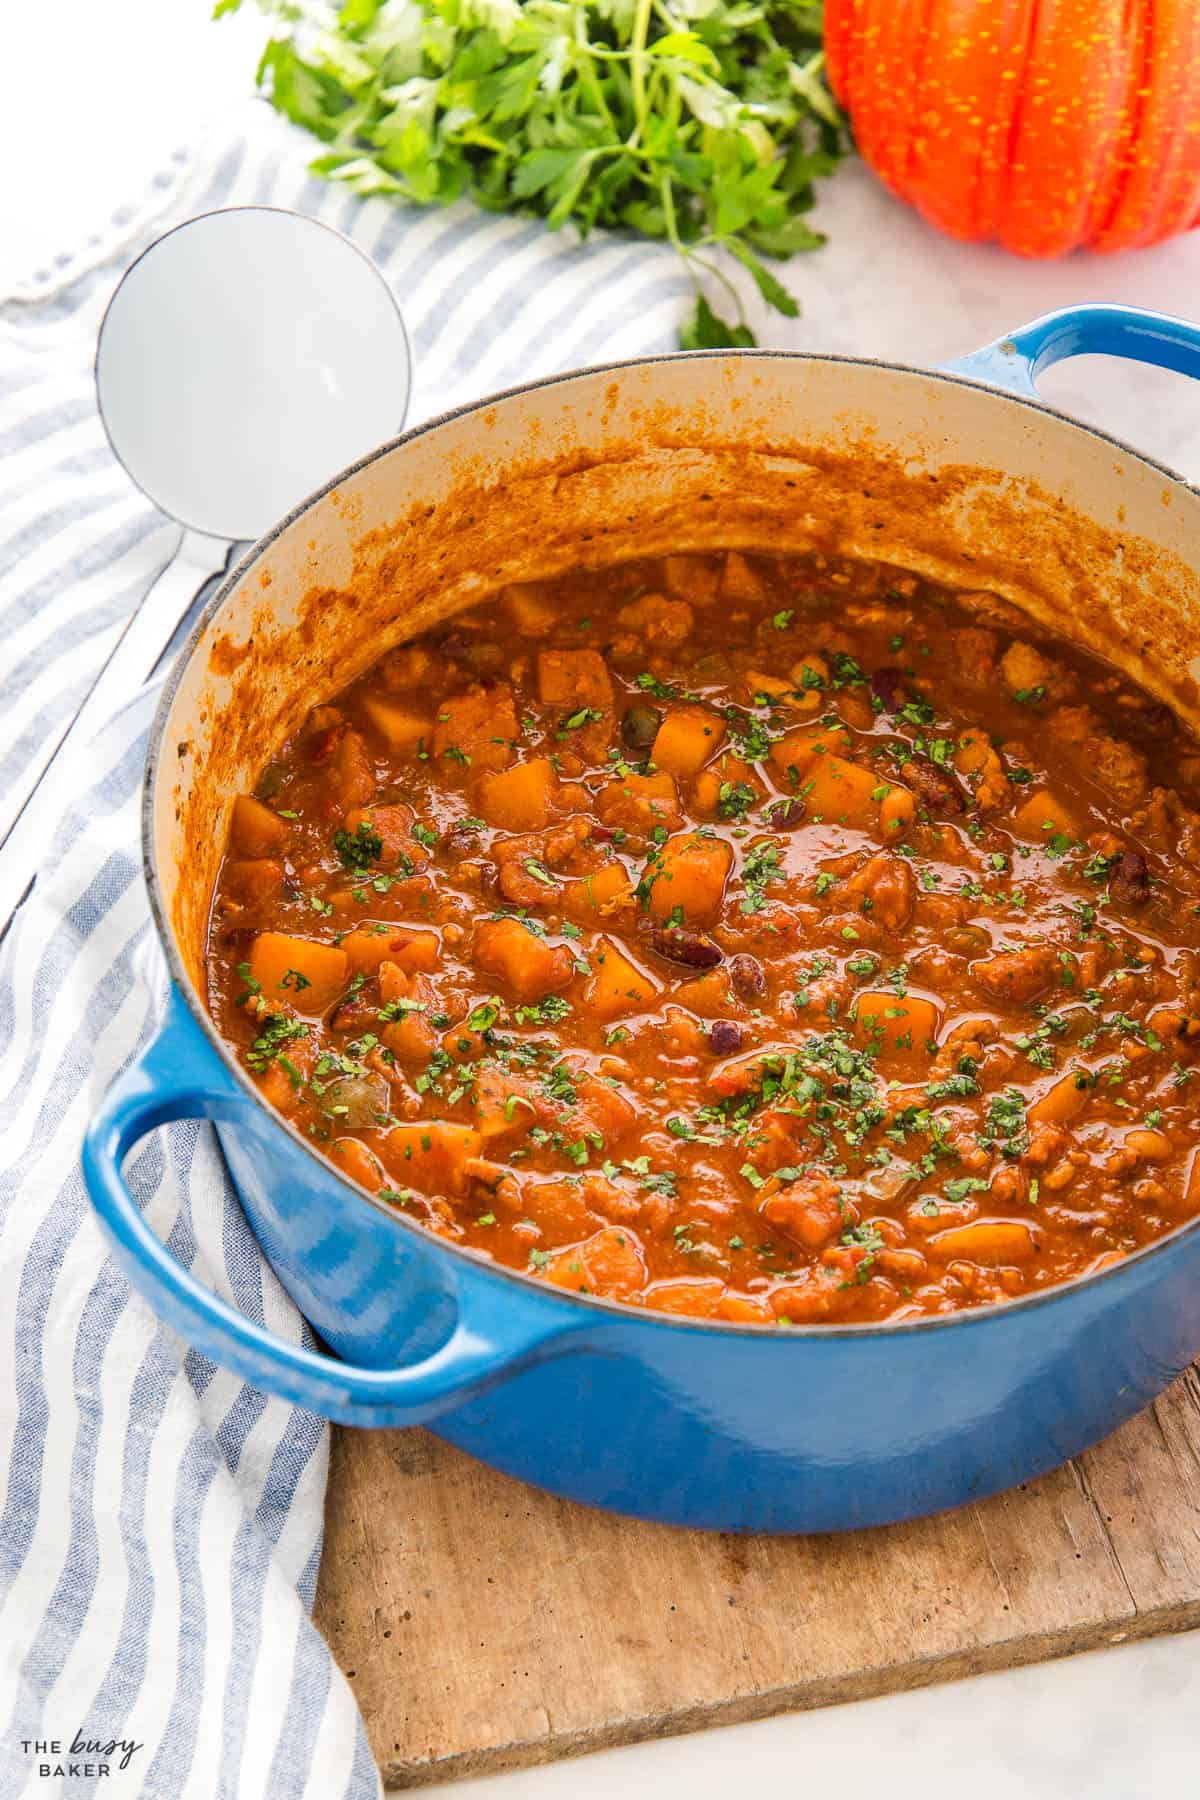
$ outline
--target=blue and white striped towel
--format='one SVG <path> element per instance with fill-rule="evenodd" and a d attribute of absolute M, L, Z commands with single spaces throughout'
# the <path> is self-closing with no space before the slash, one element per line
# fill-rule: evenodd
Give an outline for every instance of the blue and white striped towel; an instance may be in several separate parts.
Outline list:
<path fill-rule="evenodd" d="M 318 1571 L 328 1444 L 323 1422 L 250 1389 L 163 1330 L 111 1263 L 82 1191 L 77 1154 L 88 1111 L 149 1035 L 166 986 L 140 874 L 138 799 L 153 693 L 132 697 L 95 743 L 88 785 L 61 826 L 42 878 L 0 947 L 0 1794 L 243 1800 L 365 1800 L 379 1785 L 353 1697 L 308 1618 Z M 250 103 L 215 148 L 180 157 L 112 231 L 0 301 L 0 800 L 71 719 L 124 621 L 172 552 L 178 534 L 130 484 L 109 453 L 95 412 L 90 369 L 96 326 L 121 270 L 166 226 L 211 207 L 255 201 L 292 206 L 343 227 L 392 279 L 413 337 L 415 419 L 522 378 L 672 345 L 687 286 L 671 254 L 612 238 L 581 247 L 532 223 L 458 208 L 428 214 L 352 198 L 307 176 L 308 143 L 259 103 Z M 249 1315 L 294 1340 L 306 1328 L 264 1263 L 239 1211 L 210 1128 L 182 1124 L 143 1143 L 129 1175 L 156 1228 L 182 1260 Z M 118 1742 L 109 1775 L 43 1776 L 40 1769 L 102 1760 L 70 1749 L 76 1738 Z"/>

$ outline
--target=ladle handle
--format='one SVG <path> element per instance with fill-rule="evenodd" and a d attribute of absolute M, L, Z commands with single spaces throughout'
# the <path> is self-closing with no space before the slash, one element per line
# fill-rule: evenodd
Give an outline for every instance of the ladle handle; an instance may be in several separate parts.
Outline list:
<path fill-rule="evenodd" d="M 132 697 L 151 674 L 203 583 L 224 567 L 230 547 L 226 541 L 185 530 L 179 547 L 125 627 L 75 718 L 57 744 L 49 744 L 28 773 L 25 794 L 9 797 L 11 824 L 0 840 L 0 936 L 41 868 L 54 831 L 75 789 L 88 783 L 79 766 L 92 740 L 123 703 Z"/>

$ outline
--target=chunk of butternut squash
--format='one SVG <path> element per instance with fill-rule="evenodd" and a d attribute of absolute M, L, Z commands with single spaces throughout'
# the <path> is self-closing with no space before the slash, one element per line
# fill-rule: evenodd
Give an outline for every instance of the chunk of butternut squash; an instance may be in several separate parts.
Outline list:
<path fill-rule="evenodd" d="M 615 941 L 602 936 L 588 952 L 592 970 L 584 991 L 584 1005 L 595 1018 L 611 1019 L 633 1012 L 643 1011 L 652 1006 L 660 987 L 656 979 L 635 964 Z"/>
<path fill-rule="evenodd" d="M 488 1058 L 479 1065 L 472 1092 L 477 1124 L 485 1143 L 503 1137 L 524 1135 L 540 1118 L 530 1094 L 536 1091 L 520 1071 L 506 1068 L 494 1059 Z"/>
<path fill-rule="evenodd" d="M 725 1293 L 717 1308 L 718 1316 L 736 1323 L 774 1325 L 776 1316 L 773 1310 L 765 1300 L 742 1294 Z"/>
<path fill-rule="evenodd" d="M 604 1228 L 583 1241 L 556 1253 L 545 1266 L 544 1274 L 547 1280 L 560 1287 L 618 1299 L 625 1299 L 641 1291 L 647 1277 L 639 1240 L 629 1228 L 612 1226 Z"/>
<path fill-rule="evenodd" d="M 434 722 L 432 753 L 445 767 L 458 766 L 475 773 L 507 768 L 514 759 L 514 740 L 519 735 L 512 690 L 503 684 L 488 688 L 477 688 L 444 699 L 438 706 Z"/>
<path fill-rule="evenodd" d="M 541 650 L 538 655 L 539 696 L 543 704 L 578 707 L 589 706 L 604 709 L 612 704 L 612 687 L 608 668 L 599 652 L 589 649 L 565 650 Z"/>
<path fill-rule="evenodd" d="M 285 878 L 284 864 L 276 858 L 230 860 L 224 865 L 223 880 L 228 893 L 247 905 L 263 904 L 273 899 L 283 886 Z"/>
<path fill-rule="evenodd" d="M 349 978 L 349 960 L 343 948 L 277 932 L 263 932 L 256 937 L 248 958 L 251 978 L 259 984 L 263 998 L 269 1005 L 285 1001 L 304 1017 L 319 1017 L 340 998 Z"/>
<path fill-rule="evenodd" d="M 423 739 L 427 745 L 433 738 L 433 721 L 429 715 L 420 711 L 370 694 L 363 702 L 363 711 L 373 728 L 392 753 L 401 755 L 414 750 Z"/>
<path fill-rule="evenodd" d="M 725 1291 L 725 1283 L 718 1277 L 680 1277 L 656 1280 L 644 1290 L 644 1303 L 647 1309 L 695 1317 L 718 1317 Z"/>
<path fill-rule="evenodd" d="M 569 984 L 575 973 L 573 953 L 565 946 L 551 945 L 516 918 L 505 918 L 479 921 L 474 930 L 473 959 L 476 968 L 483 974 L 500 982 L 522 1000 L 531 1001 L 562 990 Z"/>
<path fill-rule="evenodd" d="M 698 772 L 725 740 L 726 726 L 716 713 L 699 706 L 687 706 L 674 709 L 667 714 L 655 737 L 651 755 L 657 768 L 681 779 L 691 778 Z"/>
<path fill-rule="evenodd" d="M 345 810 L 364 805 L 374 796 L 376 785 L 372 766 L 362 734 L 349 728 L 342 732 L 340 728 L 332 754 L 333 788 L 340 805 Z"/>
<path fill-rule="evenodd" d="M 742 813 L 759 804 L 767 792 L 751 765 L 740 758 L 735 752 L 727 750 L 718 755 L 716 759 L 697 774 L 692 781 L 690 790 L 693 811 L 704 817 L 721 817 L 723 809 L 731 816 L 736 816 L 730 807 Z M 752 798 L 747 801 L 747 790 Z"/>
<path fill-rule="evenodd" d="M 437 659 L 427 646 L 420 644 L 408 644 L 399 646 L 384 657 L 378 668 L 383 685 L 389 693 L 408 696 L 415 690 L 427 686 L 435 670 Z"/>
<path fill-rule="evenodd" d="M 587 1071 L 571 1070 L 578 1098 L 574 1110 L 568 1115 L 571 1127 L 590 1139 L 600 1137 L 606 1150 L 612 1150 L 637 1123 L 638 1116 L 632 1102 L 618 1089 L 600 1077 Z"/>
<path fill-rule="evenodd" d="M 688 640 L 694 625 L 694 612 L 687 600 L 650 593 L 622 606 L 617 615 L 617 622 L 624 630 L 637 634 L 649 645 L 660 648 L 676 648 Z"/>
<path fill-rule="evenodd" d="M 270 808 L 253 797 L 242 795 L 235 798 L 231 824 L 232 845 L 239 855 L 251 859 L 272 858 L 285 849 L 289 838 L 288 823 Z"/>
<path fill-rule="evenodd" d="M 762 670 L 749 670 L 743 678 L 743 687 L 746 695 L 752 703 L 762 704 L 761 696 L 769 700 L 779 700 L 790 693 L 792 684 L 786 677 L 769 674 Z"/>
<path fill-rule="evenodd" d="M 597 817 L 606 825 L 646 835 L 659 825 L 670 831 L 678 828 L 682 820 L 675 780 L 667 771 L 658 771 L 650 774 L 631 773 L 615 777 L 602 788 L 596 802 Z"/>
<path fill-rule="evenodd" d="M 887 796 L 879 790 L 886 787 L 875 772 L 834 753 L 815 754 L 803 773 L 798 791 L 809 817 L 864 827 L 877 824 L 880 800 Z"/>
<path fill-rule="evenodd" d="M 336 840 L 342 846 L 341 854 L 348 867 L 362 872 L 374 862 L 384 871 L 400 870 L 407 875 L 429 864 L 428 851 L 413 834 L 415 818 L 412 808 L 400 802 L 364 808 L 355 808 L 347 813 L 343 827 L 344 837 Z"/>
<path fill-rule="evenodd" d="M 440 963 L 441 941 L 438 932 L 432 928 L 368 923 L 344 935 L 340 946 L 347 957 L 352 971 L 374 974 L 385 960 L 407 971 L 432 971 Z"/>
<path fill-rule="evenodd" d="M 1076 1118 L 1085 1108 L 1093 1089 L 1085 1076 L 1080 1084 L 1074 1072 L 1062 1076 L 1036 1098 L 1027 1108 L 1027 1119 L 1030 1126 L 1042 1124 L 1063 1125 Z"/>
<path fill-rule="evenodd" d="M 351 1137 L 339 1137 L 331 1144 L 329 1154 L 334 1163 L 348 1178 L 357 1182 L 369 1192 L 376 1193 L 385 1183 L 384 1172 L 378 1160 L 361 1140 Z"/>
<path fill-rule="evenodd" d="M 467 1179 L 465 1164 L 480 1155 L 481 1139 L 476 1129 L 453 1122 L 418 1121 L 394 1125 L 379 1141 L 381 1160 L 397 1186 L 411 1185 L 426 1193 L 442 1192 L 460 1194 L 465 1190 Z"/>
<path fill-rule="evenodd" d="M 716 968 L 688 980 L 678 990 L 678 1000 L 690 1010 L 702 1018 L 715 1019 L 726 1017 L 734 1004 L 728 968 Z"/>
<path fill-rule="evenodd" d="M 633 890 L 623 863 L 615 859 L 586 876 L 569 882 L 562 888 L 561 901 L 564 912 L 570 917 L 583 923 L 594 923 L 598 918 L 607 917 L 629 906 L 632 900 Z"/>
<path fill-rule="evenodd" d="M 498 772 L 485 775 L 479 783 L 476 802 L 483 819 L 494 828 L 516 833 L 526 833 L 542 829 L 546 825 L 556 781 L 555 772 L 549 758 L 534 758 Z"/>
<path fill-rule="evenodd" d="M 1013 816 L 1013 829 L 1021 836 L 1031 841 L 1045 843 L 1055 836 L 1066 836 L 1074 840 L 1079 836 L 1078 825 L 1070 811 L 1048 788 L 1040 787 L 1033 790 L 1023 804 L 1018 807 Z"/>
<path fill-rule="evenodd" d="M 432 1018 L 436 1005 L 436 996 L 432 984 L 425 973 L 405 971 L 396 963 L 384 961 L 379 968 L 379 993 L 384 1007 L 398 1015 L 381 1026 L 382 1040 L 400 1064 L 410 1068 L 422 1068 L 438 1048 L 438 1034 Z"/>
<path fill-rule="evenodd" d="M 711 924 L 721 909 L 725 885 L 732 863 L 732 849 L 724 840 L 685 833 L 668 840 L 650 874 L 649 909 L 656 921 L 664 923 L 678 912 L 687 925 Z"/>
<path fill-rule="evenodd" d="M 881 1051 L 912 1050 L 920 1051 L 936 1039 L 939 1017 L 936 1006 L 924 997 L 908 994 L 902 998 L 888 990 L 866 990 L 858 994 L 855 1013 L 856 1036 L 862 1042 L 879 1046 Z"/>
<path fill-rule="evenodd" d="M 819 756 L 842 756 L 851 748 L 852 737 L 845 727 L 808 724 L 788 731 L 772 743 L 768 757 L 774 777 L 787 795 L 796 795 L 810 775 L 810 765 Z"/>
<path fill-rule="evenodd" d="M 267 1102 L 286 1117 L 291 1118 L 298 1112 L 299 1096 L 293 1077 L 279 1060 L 272 1060 L 263 1072 L 255 1074 L 255 1079 L 261 1093 Z"/>

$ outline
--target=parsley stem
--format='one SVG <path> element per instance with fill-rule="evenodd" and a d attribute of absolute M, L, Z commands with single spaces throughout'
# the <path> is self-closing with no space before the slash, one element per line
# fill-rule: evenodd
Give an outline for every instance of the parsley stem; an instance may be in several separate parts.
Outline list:
<path fill-rule="evenodd" d="M 634 128 L 628 140 L 628 146 L 632 147 L 640 140 L 646 121 L 647 107 L 646 84 L 646 51 L 653 0 L 637 0 L 630 45 L 630 73 L 635 122 Z"/>
<path fill-rule="evenodd" d="M 593 65 L 597 48 L 590 43 L 586 27 L 586 15 L 582 10 L 576 12 L 574 19 L 574 33 L 578 55 L 574 59 L 578 77 L 609 129 L 615 133 L 616 124 Z"/>
<path fill-rule="evenodd" d="M 739 321 L 745 316 L 739 292 L 720 267 L 709 259 L 699 256 L 694 249 L 683 242 L 678 232 L 671 178 L 665 171 L 659 178 L 659 194 L 663 209 L 667 238 L 682 259 L 698 292 L 699 284 L 693 264 L 703 269 L 722 285 L 734 303 Z M 705 238 L 702 243 L 719 243 L 715 238 Z"/>
<path fill-rule="evenodd" d="M 681 246 L 683 252 L 690 262 L 694 262 L 719 282 L 728 294 L 736 307 L 738 320 L 744 319 L 744 309 L 741 296 L 737 288 L 720 267 L 710 259 L 699 255 L 694 251 Z"/>

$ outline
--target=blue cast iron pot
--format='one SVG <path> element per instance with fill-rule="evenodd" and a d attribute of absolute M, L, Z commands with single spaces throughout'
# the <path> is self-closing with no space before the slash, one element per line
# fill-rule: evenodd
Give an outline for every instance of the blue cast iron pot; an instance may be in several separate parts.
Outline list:
<path fill-rule="evenodd" d="M 256 1385 L 333 1419 L 364 1426 L 425 1425 L 494 1466 L 573 1499 L 649 1519 L 736 1531 L 827 1531 L 881 1524 L 976 1499 L 1056 1466 L 1120 1424 L 1182 1371 L 1200 1347 L 1200 1224 L 1191 1224 L 1099 1275 L 1013 1303 L 915 1323 L 782 1330 L 688 1321 L 565 1292 L 436 1238 L 347 1182 L 268 1106 L 215 1034 L 205 1009 L 202 948 L 209 901 L 233 795 L 253 786 L 267 754 L 322 700 L 399 642 L 505 582 L 672 548 L 811 547 L 882 556 L 961 587 L 999 592 L 1083 646 L 1111 654 L 1161 697 L 1196 713 L 1192 663 L 1200 646 L 1200 499 L 1166 470 L 1037 403 L 1032 378 L 1048 362 L 1086 350 L 1135 357 L 1200 375 L 1200 332 L 1175 320 L 1120 308 L 1084 307 L 1049 316 L 941 373 L 851 359 L 734 351 L 659 358 L 542 382 L 432 422 L 384 447 L 304 505 L 249 553 L 204 617 L 160 704 L 147 770 L 145 840 L 150 898 L 174 982 L 158 1037 L 111 1091 L 85 1138 L 86 1187 L 129 1279 L 189 1342 Z M 214 1297 L 155 1238 L 121 1180 L 124 1156 L 152 1128 L 186 1116 L 214 1119 L 248 1216 L 281 1281 L 335 1356 L 281 1342 Z"/>

